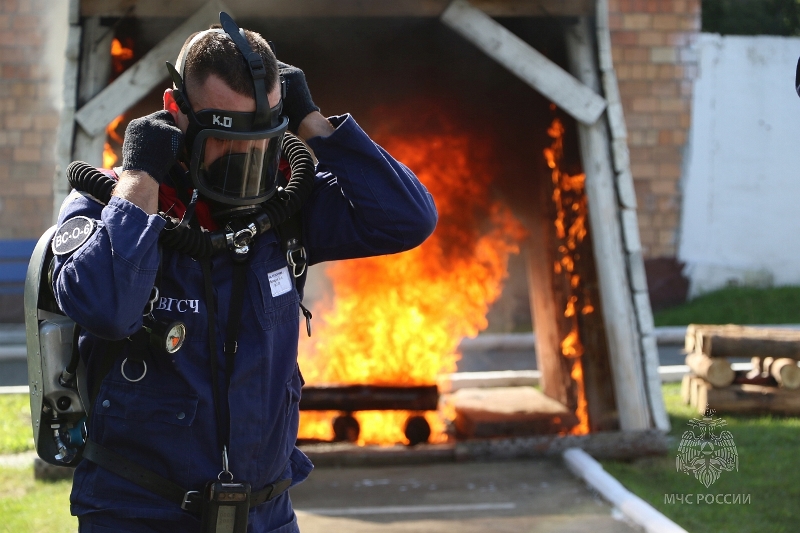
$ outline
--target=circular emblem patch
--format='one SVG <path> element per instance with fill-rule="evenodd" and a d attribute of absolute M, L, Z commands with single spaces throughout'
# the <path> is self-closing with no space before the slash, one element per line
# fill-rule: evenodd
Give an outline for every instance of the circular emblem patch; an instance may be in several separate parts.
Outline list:
<path fill-rule="evenodd" d="M 64 222 L 58 229 L 52 241 L 52 249 L 54 254 L 59 255 L 64 255 L 72 252 L 85 243 L 94 232 L 95 228 L 95 221 L 85 216 L 77 216 Z"/>

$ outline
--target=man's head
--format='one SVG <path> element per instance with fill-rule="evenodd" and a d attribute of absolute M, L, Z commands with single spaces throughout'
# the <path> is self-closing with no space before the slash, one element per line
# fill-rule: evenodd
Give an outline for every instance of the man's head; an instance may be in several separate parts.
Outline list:
<path fill-rule="evenodd" d="M 233 111 L 255 111 L 254 85 L 246 60 L 230 37 L 222 29 L 218 23 L 210 28 L 218 31 L 207 31 L 194 33 L 186 40 L 180 52 L 176 67 L 184 79 L 186 94 L 193 110 L 198 111 L 205 109 L 223 109 Z M 280 91 L 277 61 L 268 43 L 260 34 L 247 30 L 243 30 L 250 46 L 262 59 L 265 69 L 264 83 L 268 92 L 269 107 L 276 107 L 280 102 Z M 178 125 L 185 134 L 188 124 L 188 119 L 175 102 L 173 89 L 166 89 L 164 97 L 164 108 L 172 113 Z M 249 107 L 245 105 L 247 101 L 251 102 Z"/>
<path fill-rule="evenodd" d="M 274 192 L 281 141 L 288 120 L 281 113 L 281 85 L 275 57 L 266 41 L 257 33 L 240 30 L 228 15 L 220 13 L 221 27 L 194 34 L 185 43 L 175 67 L 167 64 L 176 86 L 164 93 L 164 105 L 185 135 L 190 173 L 196 188 L 206 197 L 229 205 L 244 206 L 259 203 L 270 197 Z"/>

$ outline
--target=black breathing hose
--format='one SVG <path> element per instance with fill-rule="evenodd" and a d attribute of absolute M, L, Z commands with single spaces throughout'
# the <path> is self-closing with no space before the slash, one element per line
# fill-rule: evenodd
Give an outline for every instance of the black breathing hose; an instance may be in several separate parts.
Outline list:
<path fill-rule="evenodd" d="M 287 132 L 283 140 L 282 150 L 290 165 L 291 171 L 291 178 L 285 187 L 259 206 L 258 211 L 245 216 L 239 223 L 244 227 L 251 223 L 255 225 L 259 234 L 277 226 L 299 211 L 312 192 L 315 174 L 313 160 L 308 150 L 301 140 Z M 226 249 L 228 245 L 225 231 L 203 232 L 198 228 L 182 225 L 180 220 L 160 213 L 168 222 L 159 238 L 165 246 L 198 259 L 206 258 Z M 107 205 L 117 182 L 93 166 L 81 161 L 76 161 L 67 166 L 66 173 L 70 185 L 77 190 L 88 193 Z"/>

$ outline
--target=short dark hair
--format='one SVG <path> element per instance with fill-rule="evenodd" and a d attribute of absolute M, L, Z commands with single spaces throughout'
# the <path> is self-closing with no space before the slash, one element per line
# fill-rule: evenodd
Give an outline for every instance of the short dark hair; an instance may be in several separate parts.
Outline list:
<path fill-rule="evenodd" d="M 244 96 L 255 98 L 253 80 L 247 63 L 244 57 L 235 44 L 227 34 L 218 32 L 209 32 L 192 45 L 185 58 L 184 69 L 184 79 L 202 85 L 211 74 L 218 76 L 235 92 Z M 266 74 L 264 82 L 268 93 L 272 90 L 278 81 L 278 72 L 277 61 L 266 40 L 260 34 L 245 29 L 245 34 L 252 49 L 260 55 L 265 66 Z M 186 47 L 196 34 L 192 34 L 183 45 Z M 212 29 L 221 27 L 217 23 Z"/>

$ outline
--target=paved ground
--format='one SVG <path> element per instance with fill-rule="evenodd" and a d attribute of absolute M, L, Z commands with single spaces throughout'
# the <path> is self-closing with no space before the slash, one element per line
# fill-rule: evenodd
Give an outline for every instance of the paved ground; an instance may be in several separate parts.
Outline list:
<path fill-rule="evenodd" d="M 493 532 L 626 533 L 638 530 L 612 517 L 612 508 L 572 475 L 558 458 L 506 462 L 442 464 L 415 466 L 344 468 L 316 468 L 307 481 L 292 490 L 291 495 L 303 533 L 330 533 L 334 531 L 346 531 L 354 533 L 424 533 L 455 532 L 462 533 Z"/>

